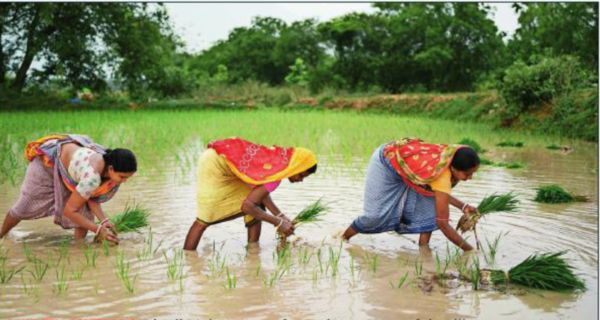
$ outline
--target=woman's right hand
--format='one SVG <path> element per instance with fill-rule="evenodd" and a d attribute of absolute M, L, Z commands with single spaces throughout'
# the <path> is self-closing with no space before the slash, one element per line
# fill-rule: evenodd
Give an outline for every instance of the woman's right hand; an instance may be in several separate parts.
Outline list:
<path fill-rule="evenodd" d="M 97 238 L 98 241 L 101 242 L 104 240 L 117 244 L 119 243 L 118 237 L 109 229 L 105 227 L 100 227 L 98 231 Z"/>
<path fill-rule="evenodd" d="M 284 219 L 281 220 L 281 224 L 277 229 L 277 231 L 287 237 L 291 236 L 294 232 L 294 228 L 292 224 L 288 221 Z"/>

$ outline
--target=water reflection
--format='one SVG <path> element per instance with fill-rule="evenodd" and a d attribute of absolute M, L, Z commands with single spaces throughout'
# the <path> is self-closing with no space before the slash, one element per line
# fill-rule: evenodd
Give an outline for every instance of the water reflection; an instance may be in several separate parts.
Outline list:
<path fill-rule="evenodd" d="M 2 284 L 0 317 L 84 317 L 93 314 L 104 318 L 127 317 L 166 319 L 192 317 L 223 319 L 319 318 L 374 319 L 452 318 L 519 319 L 597 318 L 598 184 L 596 154 L 577 150 L 566 156 L 543 150 L 495 150 L 495 160 L 528 162 L 528 166 L 520 171 L 484 166 L 473 180 L 457 186 L 455 196 L 474 204 L 490 193 L 514 190 L 519 193 L 520 207 L 516 212 L 494 214 L 479 225 L 478 232 L 483 243 L 508 232 L 501 240 L 495 268 L 508 270 L 534 253 L 568 249 L 567 257 L 590 288 L 585 293 L 569 294 L 544 293 L 523 295 L 473 291 L 468 283 L 449 290 L 434 285 L 427 293 L 415 283 L 395 290 L 390 285 L 406 273 L 414 280 L 414 260 L 423 261 L 423 275 L 435 274 L 435 254 L 445 258 L 447 242 L 441 232 L 434 232 L 430 247 L 420 247 L 415 243 L 419 235 L 359 235 L 349 244 L 342 244 L 338 275 L 331 275 L 330 252 L 338 250 L 340 242 L 334 235 L 348 226 L 363 210 L 365 159 L 340 160 L 335 157 L 325 158 L 318 174 L 292 187 L 285 181 L 271 197 L 283 211 L 292 215 L 321 197 L 333 208 L 322 223 L 302 226 L 296 233 L 301 239 L 298 244 L 312 255 L 310 263 L 301 268 L 297 255 L 299 248 L 294 249 L 292 268 L 270 286 L 266 284 L 277 268 L 275 232 L 270 225 L 264 225 L 260 243 L 247 246 L 245 228 L 241 219 L 217 225 L 207 229 L 197 252 L 185 253 L 183 291 L 178 282 L 168 278 L 163 252 L 181 248 L 188 229 L 195 217 L 195 167 L 192 159 L 200 150 L 177 155 L 190 165 L 174 166 L 174 159 L 156 159 L 162 171 L 149 171 L 138 175 L 122 187 L 118 195 L 104 206 L 106 212 L 120 211 L 127 202 L 135 201 L 153 210 L 150 219 L 156 243 L 163 241 L 158 253 L 146 261 L 139 261 L 136 254 L 143 249 L 146 233 L 123 235 L 121 246 L 111 248 L 108 258 L 100 253 L 96 267 L 85 269 L 81 281 L 69 280 L 70 288 L 63 298 L 52 293 L 56 280 L 55 269 L 51 268 L 43 282 L 33 284 L 40 290 L 40 303 L 23 291 L 21 280 L 17 277 L 7 284 Z M 30 265 L 24 256 L 23 243 L 27 244 L 32 255 L 45 258 L 47 251 L 56 252 L 67 236 L 71 262 L 66 266 L 69 273 L 84 261 L 81 241 L 72 241 L 72 231 L 64 231 L 53 225 L 51 219 L 22 222 L 2 244 L 10 250 L 8 262 L 13 265 Z M 538 204 L 532 201 L 536 187 L 545 183 L 558 183 L 570 191 L 592 197 L 592 202 L 557 205 Z M 117 250 L 122 250 L 131 265 L 131 276 L 137 275 L 134 294 L 128 293 L 116 274 L 115 262 Z M 210 264 L 218 253 L 237 279 L 236 289 L 225 289 L 226 275 L 212 275 Z M 4 214 L 18 198 L 18 188 L 4 185 L 0 189 L 0 209 Z M 367 256 L 378 255 L 378 271 L 372 272 Z M 461 214 L 452 208 L 451 215 L 455 224 Z M 484 262 L 483 253 L 475 253 Z M 321 268 L 317 258 L 320 249 Z"/>

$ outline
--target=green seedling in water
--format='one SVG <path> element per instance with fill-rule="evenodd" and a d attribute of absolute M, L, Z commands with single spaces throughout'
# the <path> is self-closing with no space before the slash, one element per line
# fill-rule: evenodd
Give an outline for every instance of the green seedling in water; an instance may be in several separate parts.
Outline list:
<path fill-rule="evenodd" d="M 86 258 L 86 266 L 90 266 L 95 268 L 96 264 L 96 258 L 98 257 L 99 253 L 97 248 L 89 245 L 86 245 L 83 250 L 85 258 Z"/>
<path fill-rule="evenodd" d="M 298 255 L 298 264 L 304 268 L 307 266 L 311 259 L 314 254 L 312 253 L 309 254 L 309 251 L 307 247 L 302 247 L 304 248 L 300 248 Z"/>
<path fill-rule="evenodd" d="M 33 271 L 28 270 L 28 271 L 36 281 L 40 282 L 44 277 L 49 267 L 49 264 L 44 262 L 44 261 L 35 257 L 32 258 L 33 267 Z"/>
<path fill-rule="evenodd" d="M 66 267 L 67 266 L 63 265 L 59 273 L 59 269 L 57 266 L 55 269 L 57 282 L 55 284 L 54 289 L 54 293 L 59 296 L 65 294 L 68 289 L 69 285 L 67 279 L 66 271 Z"/>
<path fill-rule="evenodd" d="M 395 284 L 390 281 L 390 283 L 389 281 L 391 287 L 401 289 L 403 286 L 408 277 L 409 273 L 407 272 L 406 271 L 405 275 L 399 278 L 397 285 L 393 285 Z"/>
<path fill-rule="evenodd" d="M 179 274 L 179 273 L 183 271 L 183 250 L 181 249 L 175 249 L 174 252 L 173 259 L 169 259 L 165 251 L 164 250 L 163 254 L 167 263 L 167 274 L 169 279 L 174 280 L 176 279 Z"/>
<path fill-rule="evenodd" d="M 137 253 L 138 262 L 139 261 L 144 261 L 148 260 L 152 257 L 154 256 L 161 246 L 164 240 L 164 239 L 160 241 L 156 247 L 154 247 L 153 240 L 154 236 L 151 228 L 149 228 L 149 234 L 147 238 L 145 239 L 144 243 L 144 247 L 142 251 Z"/>
<path fill-rule="evenodd" d="M 22 287 L 25 293 L 29 296 L 35 296 L 35 300 L 36 304 L 39 300 L 40 295 L 39 290 L 40 289 L 30 282 L 29 281 L 29 285 L 26 281 L 23 275 L 23 273 L 21 273 L 21 277 Z"/>
<path fill-rule="evenodd" d="M 273 287 L 273 286 L 277 281 L 281 279 L 281 278 L 285 272 L 285 270 L 280 269 L 276 269 L 274 272 L 270 273 L 267 277 L 263 282 L 263 285 L 266 287 Z"/>
<path fill-rule="evenodd" d="M 129 273 L 130 269 L 130 261 L 125 261 L 124 252 L 118 250 L 117 255 L 117 260 L 116 264 L 117 270 L 117 276 L 121 281 L 125 287 L 126 290 L 130 293 L 134 293 L 134 284 L 137 278 L 137 275 L 132 279 Z"/>
<path fill-rule="evenodd" d="M 371 255 L 369 252 L 366 252 L 364 257 L 365 263 L 369 265 L 369 269 L 374 273 L 376 273 L 378 265 L 378 255 L 376 254 Z"/>
<path fill-rule="evenodd" d="M 31 255 L 30 250 L 27 244 L 24 241 L 23 246 L 25 248 L 23 248 L 25 256 L 27 260 L 27 261 L 31 262 Z"/>
<path fill-rule="evenodd" d="M 474 257 L 476 258 L 473 258 L 473 262 L 470 269 L 469 268 L 470 278 L 471 282 L 474 290 L 479 290 L 480 278 L 481 278 L 480 267 L 480 262 L 478 257 Z"/>
<path fill-rule="evenodd" d="M 332 276 L 334 277 L 338 274 L 339 268 L 339 261 L 341 257 L 342 246 L 342 242 L 340 242 L 340 246 L 338 251 L 336 254 L 336 251 L 330 245 L 329 250 L 329 259 L 328 266 L 330 266 L 332 271 Z"/>
<path fill-rule="evenodd" d="M 102 240 L 102 244 L 103 252 L 105 257 L 108 257 L 110 252 L 109 249 L 109 242 L 106 240 Z"/>
<path fill-rule="evenodd" d="M 235 274 L 236 273 L 230 273 L 228 266 L 226 269 L 226 273 L 227 277 L 226 279 L 226 283 L 223 285 L 226 290 L 231 290 L 236 288 L 237 282 L 237 278 Z"/>
<path fill-rule="evenodd" d="M 255 278 L 258 278 L 259 275 L 262 267 L 261 264 L 260 260 L 259 262 L 256 269 L 255 274 Z"/>
<path fill-rule="evenodd" d="M 584 196 L 574 195 L 566 191 L 558 185 L 553 184 L 551 185 L 547 185 L 541 186 L 535 190 L 537 190 L 536 198 L 535 196 L 534 201 L 544 203 L 558 203 L 581 202 L 585 202 L 589 200 Z"/>
<path fill-rule="evenodd" d="M 82 275 L 83 275 L 84 268 L 82 267 L 79 271 L 77 270 L 72 270 L 71 279 L 77 281 L 82 279 Z"/>
<path fill-rule="evenodd" d="M 489 266 L 493 266 L 495 263 L 496 257 L 498 250 L 500 240 L 503 235 L 500 233 L 494 240 L 491 244 L 486 236 L 486 241 L 488 248 L 488 254 L 483 256 L 485 257 L 486 262 Z"/>
<path fill-rule="evenodd" d="M 422 273 L 423 265 L 422 261 L 419 261 L 419 257 L 418 256 L 415 260 L 414 267 L 414 273 L 416 277 L 419 277 Z"/>
<path fill-rule="evenodd" d="M 16 270 L 15 269 L 14 267 L 7 267 L 6 264 L 8 257 L 9 249 L 8 249 L 0 254 L 0 283 L 4 284 L 9 282 L 14 276 L 15 275 L 20 273 L 25 267 L 25 266 L 22 267 Z"/>

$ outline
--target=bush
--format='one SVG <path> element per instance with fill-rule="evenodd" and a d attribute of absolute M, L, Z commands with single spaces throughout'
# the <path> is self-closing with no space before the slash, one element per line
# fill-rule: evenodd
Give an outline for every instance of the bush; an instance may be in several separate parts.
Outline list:
<path fill-rule="evenodd" d="M 506 101 L 506 107 L 504 111 L 504 117 L 508 119 L 513 119 L 517 117 L 521 114 L 531 109 L 535 106 L 550 102 L 556 98 L 572 92 L 577 88 L 587 85 L 589 77 L 585 71 L 581 68 L 579 61 L 576 57 L 568 56 L 559 56 L 557 57 L 546 57 L 541 59 L 537 64 L 527 65 L 521 61 L 517 61 L 513 65 L 506 69 L 503 79 L 498 88 L 501 96 Z"/>

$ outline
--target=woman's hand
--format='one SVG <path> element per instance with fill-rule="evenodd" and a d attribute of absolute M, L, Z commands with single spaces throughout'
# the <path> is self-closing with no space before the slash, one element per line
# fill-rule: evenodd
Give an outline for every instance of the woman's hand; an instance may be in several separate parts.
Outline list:
<path fill-rule="evenodd" d="M 108 229 L 115 235 L 119 234 L 118 233 L 116 229 L 116 226 L 109 220 L 108 220 L 102 224 L 102 226 Z"/>
<path fill-rule="evenodd" d="M 97 242 L 101 242 L 104 240 L 117 244 L 119 243 L 118 237 L 109 229 L 105 227 L 100 226 L 98 232 L 97 230 L 96 240 Z"/>
<path fill-rule="evenodd" d="M 291 220 L 283 213 L 280 213 L 280 214 L 276 216 L 283 219 L 291 224 Z"/>
<path fill-rule="evenodd" d="M 463 214 L 468 215 L 470 215 L 472 213 L 478 213 L 478 209 L 475 207 L 471 205 L 467 204 L 465 204 L 462 209 Z"/>
<path fill-rule="evenodd" d="M 288 220 L 282 219 L 279 226 L 277 227 L 277 231 L 287 237 L 288 237 L 294 233 L 294 228 L 293 226 Z"/>

